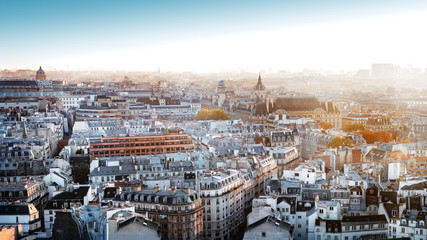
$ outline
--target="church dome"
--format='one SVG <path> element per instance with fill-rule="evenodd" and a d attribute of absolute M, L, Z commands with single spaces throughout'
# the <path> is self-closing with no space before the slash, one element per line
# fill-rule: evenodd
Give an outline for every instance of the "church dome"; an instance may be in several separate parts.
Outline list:
<path fill-rule="evenodd" d="M 42 71 L 41 65 L 39 69 L 36 73 L 38 75 L 44 75 L 45 73 L 43 69 Z"/>
<path fill-rule="evenodd" d="M 46 75 L 44 71 L 43 69 L 42 71 L 41 65 L 38 71 L 37 71 L 35 76 L 36 80 L 46 80 Z"/>
<path fill-rule="evenodd" d="M 265 91 L 266 89 L 264 85 L 263 85 L 261 80 L 261 76 L 259 74 L 258 83 L 254 86 L 253 90 L 256 91 Z"/>
<path fill-rule="evenodd" d="M 225 82 L 222 80 L 221 80 L 218 85 L 220 87 L 224 87 L 225 86 Z"/>

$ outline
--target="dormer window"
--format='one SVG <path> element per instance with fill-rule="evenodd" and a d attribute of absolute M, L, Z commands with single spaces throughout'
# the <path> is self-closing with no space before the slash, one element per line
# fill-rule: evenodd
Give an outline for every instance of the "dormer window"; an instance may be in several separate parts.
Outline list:
<path fill-rule="evenodd" d="M 396 217 L 397 213 L 397 210 L 392 210 L 392 217 Z"/>

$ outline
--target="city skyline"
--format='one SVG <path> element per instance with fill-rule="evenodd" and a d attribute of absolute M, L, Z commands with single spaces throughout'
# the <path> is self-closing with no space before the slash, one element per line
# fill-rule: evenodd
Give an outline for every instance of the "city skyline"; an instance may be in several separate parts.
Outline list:
<path fill-rule="evenodd" d="M 0 10 L 0 174 L 0 239 L 53 240 L 114 240 L 118 239 L 171 240 L 254 240 L 321 240 L 390 239 L 425 240 L 427 228 L 427 67 L 424 26 L 427 21 L 427 1 L 372 0 L 230 1 L 157 1 L 149 0 L 3 1 Z"/>
<path fill-rule="evenodd" d="M 87 70 L 92 69 L 138 71 L 154 71 L 159 68 L 165 71 L 182 71 L 205 72 L 235 70 L 255 71 L 264 70 L 291 70 L 296 71 L 306 68 L 332 70 L 356 70 L 362 68 L 369 68 L 371 63 L 391 63 L 404 66 L 410 64 L 423 68 L 427 67 L 426 61 L 421 57 L 427 53 L 423 45 L 427 38 L 421 28 L 426 19 L 427 5 L 421 1 L 402 2 L 396 1 L 352 1 L 344 3 L 336 1 L 303 1 L 296 3 L 271 1 L 264 3 L 254 1 L 226 3 L 203 3 L 187 1 L 178 3 L 134 2 L 119 3 L 115 2 L 66 3 L 44 2 L 6 2 L 0 17 L 0 28 L 7 34 L 0 41 L 0 69 L 36 68 L 40 65 L 65 70 Z"/>

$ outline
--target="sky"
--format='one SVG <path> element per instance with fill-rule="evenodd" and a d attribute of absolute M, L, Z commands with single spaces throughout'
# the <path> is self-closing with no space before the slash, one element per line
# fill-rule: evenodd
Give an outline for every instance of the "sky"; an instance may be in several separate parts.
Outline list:
<path fill-rule="evenodd" d="M 370 67 L 370 63 L 391 63 L 405 66 L 409 64 L 423 68 L 427 67 L 427 36 L 425 24 L 427 20 L 427 1 L 367 0 L 354 0 L 242 1 L 202 1 L 95 1 L 51 1 L 47 0 L 33 1 L 2 1 L 0 9 L 0 69 L 37 69 L 41 64 L 45 69 L 82 70 L 98 69 L 107 70 L 153 71 L 159 68 L 163 71 L 184 71 L 203 72 L 241 70 L 257 72 L 285 70 L 298 71 L 305 68 L 331 70 L 355 70 Z"/>

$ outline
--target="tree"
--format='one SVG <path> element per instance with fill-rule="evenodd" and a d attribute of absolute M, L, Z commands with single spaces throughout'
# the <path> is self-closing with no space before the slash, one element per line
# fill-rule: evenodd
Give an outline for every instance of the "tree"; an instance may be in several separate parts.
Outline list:
<path fill-rule="evenodd" d="M 362 137 L 366 140 L 367 144 L 371 144 L 379 140 L 378 139 L 378 138 L 376 134 L 375 133 L 375 132 L 368 130 L 360 130 L 359 129 L 358 134 L 362 135 Z"/>
<path fill-rule="evenodd" d="M 380 131 L 376 132 L 376 134 L 379 142 L 380 141 L 384 143 L 388 143 L 392 141 L 393 141 L 393 137 L 392 133 L 391 133 L 387 131 Z"/>
<path fill-rule="evenodd" d="M 201 110 L 197 115 L 195 119 L 196 120 L 205 120 L 207 118 L 209 110 L 205 109 L 201 109 Z"/>
<path fill-rule="evenodd" d="M 75 182 L 82 184 L 87 184 L 88 182 L 88 176 L 90 172 L 89 165 L 84 163 L 80 163 L 78 164 L 73 166 L 72 169 L 72 175 Z"/>
<path fill-rule="evenodd" d="M 391 131 L 387 131 L 392 134 L 392 140 L 396 140 L 396 142 L 400 141 L 402 138 L 402 132 L 399 130 L 389 130 Z"/>
<path fill-rule="evenodd" d="M 387 131 L 379 131 L 375 132 L 370 130 L 360 130 L 358 133 L 362 135 L 362 136 L 366 141 L 369 144 L 376 143 L 374 142 L 380 141 L 383 143 L 387 143 L 393 141 L 393 134 Z"/>
<path fill-rule="evenodd" d="M 350 146 L 352 145 L 350 140 L 346 138 L 339 136 L 337 136 L 333 138 L 331 142 L 328 143 L 327 147 L 330 148 L 338 148 L 342 146 Z"/>
<path fill-rule="evenodd" d="M 332 129 L 333 128 L 332 124 L 325 122 L 320 122 L 319 125 L 321 128 L 327 130 L 328 129 Z"/>
<path fill-rule="evenodd" d="M 204 109 L 202 109 L 197 115 L 195 119 L 196 120 L 229 120 L 230 118 L 223 110 L 217 109 L 210 110 Z"/>
<path fill-rule="evenodd" d="M 254 139 L 255 144 L 258 144 L 263 143 L 263 137 L 261 136 L 255 136 Z"/>
<path fill-rule="evenodd" d="M 410 140 L 408 139 L 404 139 L 403 138 L 402 143 L 410 143 Z"/>
<path fill-rule="evenodd" d="M 365 129 L 363 124 L 357 123 L 350 123 L 352 124 L 348 124 L 344 126 L 343 131 L 347 132 L 351 132 L 356 131 L 363 130 Z"/>

